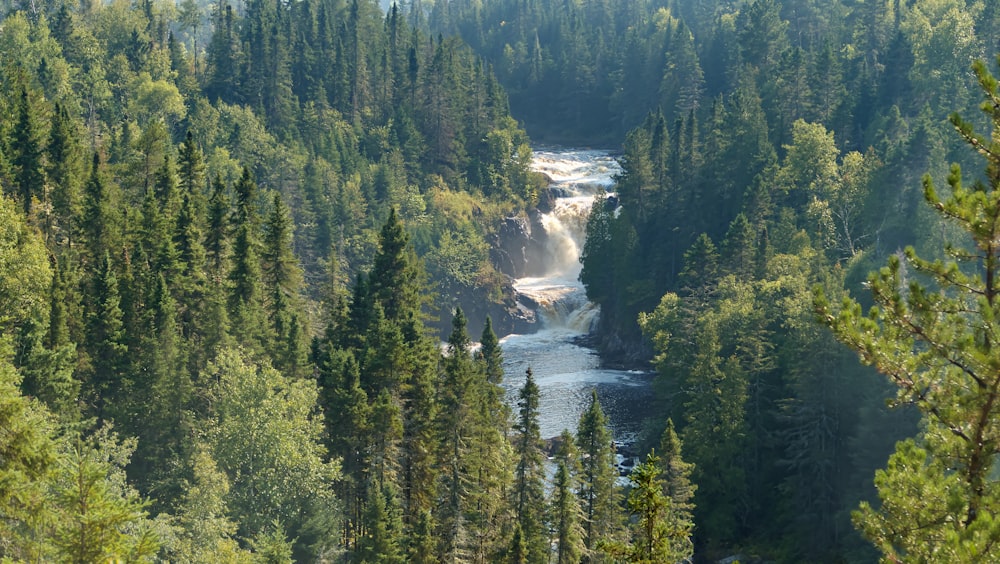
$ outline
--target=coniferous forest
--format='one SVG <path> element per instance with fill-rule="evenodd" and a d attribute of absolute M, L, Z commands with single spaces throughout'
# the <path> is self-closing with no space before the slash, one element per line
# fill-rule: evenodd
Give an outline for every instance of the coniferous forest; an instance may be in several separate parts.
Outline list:
<path fill-rule="evenodd" d="M 219 0 L 2 0 L 0 9 L 0 562 L 672 563 L 679 562 L 1000 562 L 1000 81 L 1000 2 L 989 0 L 406 0 Z M 519 305 L 509 272 L 497 260 L 504 222 L 551 206 L 546 178 L 531 170 L 533 142 L 612 148 L 622 167 L 611 195 L 597 196 L 587 221 L 580 279 L 601 313 L 590 339 L 609 363 L 656 372 L 637 465 L 620 480 L 608 417 L 593 391 L 574 434 L 540 436 L 540 389 L 530 368 L 514 391 L 505 381 L 502 337 L 515 331 Z"/>

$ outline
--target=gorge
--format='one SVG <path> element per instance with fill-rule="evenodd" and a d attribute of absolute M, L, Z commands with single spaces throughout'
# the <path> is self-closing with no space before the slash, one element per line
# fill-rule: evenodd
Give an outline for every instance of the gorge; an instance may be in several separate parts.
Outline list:
<path fill-rule="evenodd" d="M 555 437 L 564 429 L 575 431 L 579 416 L 589 403 L 592 389 L 596 389 L 601 404 L 610 421 L 616 443 L 627 444 L 634 442 L 645 418 L 652 413 L 650 382 L 653 376 L 647 372 L 610 369 L 604 366 L 596 351 L 588 346 L 586 338 L 595 325 L 600 309 L 587 300 L 585 290 L 578 278 L 581 267 L 579 258 L 584 242 L 586 223 L 590 208 L 598 195 L 608 198 L 620 166 L 607 150 L 553 148 L 535 150 L 532 168 L 549 179 L 546 209 L 531 222 L 534 232 L 523 244 L 524 265 L 514 285 L 523 308 L 536 312 L 537 332 L 509 335 L 503 339 L 508 402 L 515 407 L 518 388 L 523 384 L 525 372 L 530 366 L 541 390 L 541 436 L 547 439 Z"/>

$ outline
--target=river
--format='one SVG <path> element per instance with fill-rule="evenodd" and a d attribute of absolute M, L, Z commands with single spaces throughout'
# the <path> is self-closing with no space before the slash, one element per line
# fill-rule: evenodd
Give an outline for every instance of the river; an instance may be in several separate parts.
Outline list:
<path fill-rule="evenodd" d="M 558 436 L 564 428 L 575 432 L 580 414 L 588 407 L 592 388 L 596 390 L 616 441 L 623 445 L 633 444 L 640 431 L 645 418 L 651 416 L 651 375 L 647 372 L 604 369 L 598 354 L 583 343 L 583 338 L 591 331 L 600 310 L 586 299 L 584 287 L 578 280 L 581 269 L 579 258 L 584 245 L 586 220 L 596 194 L 607 195 L 614 185 L 614 177 L 621 169 L 608 151 L 584 149 L 541 149 L 535 151 L 532 167 L 553 179 L 548 189 L 556 197 L 551 211 L 540 218 L 547 235 L 545 256 L 532 270 L 533 276 L 517 280 L 514 286 L 518 292 L 537 304 L 541 328 L 534 334 L 508 336 L 501 340 L 505 361 L 507 398 L 516 415 L 518 391 L 524 382 L 526 368 L 531 368 L 540 390 L 540 424 L 542 437 L 546 439 Z"/>

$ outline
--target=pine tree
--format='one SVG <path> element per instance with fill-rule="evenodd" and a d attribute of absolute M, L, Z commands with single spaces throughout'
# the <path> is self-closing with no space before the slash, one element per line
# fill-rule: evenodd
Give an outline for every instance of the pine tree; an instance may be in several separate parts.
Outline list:
<path fill-rule="evenodd" d="M 116 257 L 121 247 L 122 217 L 118 199 L 118 190 L 106 177 L 99 154 L 94 153 L 90 176 L 85 186 L 84 214 L 82 224 L 86 238 L 85 244 L 88 251 L 87 259 L 94 272 L 99 272 L 105 255 L 110 254 Z"/>
<path fill-rule="evenodd" d="M 87 312 L 87 330 L 88 340 L 86 348 L 89 358 L 90 369 L 85 382 L 86 399 L 94 406 L 98 419 L 107 419 L 120 400 L 124 399 L 129 386 L 125 378 L 128 351 L 118 284 L 118 279 L 109 255 L 105 253 L 102 273 L 95 281 L 92 309 Z"/>
<path fill-rule="evenodd" d="M 144 484 L 152 486 L 158 493 L 158 504 L 170 504 L 181 498 L 183 487 L 176 472 L 187 460 L 187 442 L 193 433 L 190 413 L 195 394 L 192 380 L 187 369 L 186 352 L 177 321 L 176 304 L 162 273 L 157 278 L 147 311 L 142 351 L 146 373 L 144 385 L 138 387 L 135 397 L 128 398 L 143 415 L 136 425 L 140 439 L 134 465 Z"/>
<path fill-rule="evenodd" d="M 357 554 L 358 562 L 388 564 L 402 564 L 406 561 L 403 555 L 402 542 L 402 521 L 395 503 L 395 499 L 391 492 L 386 492 L 380 487 L 371 487 L 368 500 L 366 504 L 366 519 L 367 527 L 364 535 L 360 540 Z"/>
<path fill-rule="evenodd" d="M 559 450 L 556 457 L 557 467 L 553 483 L 553 490 L 550 496 L 550 521 L 557 545 L 556 564 L 579 564 L 586 549 L 584 542 L 584 531 L 582 525 L 584 517 L 577 494 L 579 477 L 579 466 L 578 455 L 574 442 L 574 438 L 568 430 L 564 430 L 560 437 Z"/>
<path fill-rule="evenodd" d="M 262 303 L 259 229 L 259 221 L 256 202 L 257 186 L 250 176 L 249 169 L 244 168 L 242 176 L 236 186 L 237 208 L 234 220 L 235 234 L 232 255 L 232 266 L 228 276 L 231 284 L 228 311 L 233 334 L 242 345 L 256 349 L 262 346 L 268 333 Z"/>
<path fill-rule="evenodd" d="M 592 389 L 590 403 L 586 411 L 581 415 L 576 436 L 576 444 L 580 454 L 579 494 L 581 507 L 583 511 L 584 544 L 586 549 L 583 561 L 590 562 L 600 561 L 596 551 L 601 541 L 611 541 L 619 529 L 616 487 L 615 456 L 612 436 L 608 428 L 608 420 L 600 406 L 596 391 Z"/>
<path fill-rule="evenodd" d="M 20 376 L 9 359 L 10 352 L 0 339 L 0 425 L 5 431 L 0 437 L 0 449 L 4 454 L 4 462 L 0 467 L 0 514 L 5 515 L 0 525 L 0 540 L 3 544 L 2 553 L 6 558 L 41 561 L 44 555 L 35 530 L 45 525 L 45 519 L 51 517 L 49 511 L 50 505 L 44 494 L 46 487 L 45 479 L 57 462 L 57 453 L 52 422 L 45 409 L 35 401 L 23 396 L 20 390 Z"/>
<path fill-rule="evenodd" d="M 207 255 L 210 277 L 213 281 L 221 280 L 226 269 L 228 254 L 230 202 L 225 184 L 220 176 L 216 176 L 212 183 L 207 222 L 207 230 L 205 246 Z"/>
<path fill-rule="evenodd" d="M 52 121 L 47 149 L 47 176 L 52 185 L 52 207 L 58 223 L 60 241 L 75 241 L 82 212 L 82 196 L 81 187 L 86 175 L 86 162 L 76 127 L 65 105 L 56 104 L 53 112 Z"/>
<path fill-rule="evenodd" d="M 13 146 L 15 150 L 12 159 L 19 196 L 25 214 L 30 215 L 32 208 L 32 199 L 37 198 L 43 201 L 47 199 L 45 192 L 45 170 L 43 160 L 41 133 L 37 115 L 27 88 L 22 87 L 17 108 L 17 118 L 13 132 Z"/>
<path fill-rule="evenodd" d="M 194 139 L 192 132 L 188 131 L 184 141 L 181 145 L 178 156 L 178 186 L 182 193 L 190 194 L 196 197 L 201 196 L 205 189 L 205 167 L 202 153 Z"/>
<path fill-rule="evenodd" d="M 421 274 L 404 228 L 393 208 L 381 230 L 379 238 L 379 250 L 375 257 L 370 277 L 372 293 L 381 304 L 386 318 L 401 323 L 405 322 L 411 325 L 416 321 L 421 319 L 420 308 L 425 300 L 421 295 Z"/>
<path fill-rule="evenodd" d="M 472 509 L 469 519 L 472 538 L 472 560 L 478 562 L 494 561 L 505 550 L 512 516 L 504 495 L 510 490 L 513 480 L 513 453 L 508 437 L 510 422 L 510 409 L 504 400 L 504 391 L 500 384 L 503 378 L 502 352 L 488 316 L 481 336 L 481 346 L 476 355 L 476 377 L 479 381 L 474 400 L 473 433 L 470 451 L 466 458 L 473 484 L 471 489 L 469 505 Z"/>
<path fill-rule="evenodd" d="M 226 186 L 218 175 L 212 183 L 212 192 L 209 207 L 205 240 L 206 267 L 208 279 L 206 287 L 205 310 L 205 322 L 204 353 L 205 357 L 211 357 L 219 346 L 226 344 L 229 337 L 230 326 L 228 308 L 228 279 L 227 272 L 229 265 L 229 199 L 226 193 Z"/>
<path fill-rule="evenodd" d="M 682 460 L 682 443 L 675 430 L 672 419 L 668 418 L 667 426 L 662 435 L 659 448 L 661 453 L 660 464 L 665 495 L 670 500 L 672 516 L 678 519 L 690 522 L 692 519 L 691 514 L 694 507 L 692 502 L 697 486 L 691 482 L 690 478 L 694 465 Z"/>
<path fill-rule="evenodd" d="M 474 366 L 470 354 L 470 342 L 466 330 L 466 319 L 461 309 L 457 307 L 452 322 L 452 331 L 448 339 L 448 354 L 444 361 L 444 371 L 439 400 L 441 451 L 439 458 L 443 468 L 441 493 L 444 499 L 441 514 L 438 520 L 441 528 L 440 539 L 442 561 L 457 562 L 466 558 L 468 505 L 472 477 L 466 472 L 470 465 L 466 462 L 471 445 L 475 412 L 476 387 Z"/>
<path fill-rule="evenodd" d="M 343 524 L 343 545 L 350 550 L 357 550 L 363 523 L 363 508 L 369 496 L 368 491 L 371 481 L 371 449 L 373 427 L 372 411 L 367 394 L 360 384 L 359 366 L 352 352 L 332 350 L 327 342 L 321 359 L 317 361 L 318 376 L 317 380 L 326 426 L 326 439 L 331 456 L 340 459 L 344 478 L 338 485 L 338 497 L 345 506 Z"/>
<path fill-rule="evenodd" d="M 975 132 L 973 126 L 956 114 L 950 119 L 963 139 L 987 159 L 987 174 L 970 187 L 963 186 L 961 169 L 955 163 L 948 178 L 951 194 L 942 200 L 929 174 L 924 179 L 924 196 L 929 205 L 966 232 L 968 239 L 945 246 L 947 261 L 922 259 L 911 246 L 868 279 L 876 305 L 865 316 L 859 303 L 847 298 L 835 314 L 819 291 L 815 302 L 822 317 L 841 341 L 857 351 L 864 363 L 873 365 L 898 387 L 897 403 L 917 405 L 922 415 L 922 432 L 917 438 L 899 442 L 887 468 L 877 471 L 875 481 L 881 502 L 877 509 L 865 502 L 854 515 L 855 523 L 889 561 L 988 561 L 1000 558 L 1000 549 L 993 540 L 1000 530 L 994 515 L 1000 496 L 993 470 L 995 457 L 1000 453 L 1000 373 L 996 368 L 996 346 L 1000 224 L 994 219 L 1000 215 L 1000 137 L 1000 93 L 998 83 L 981 61 L 973 65 L 986 99 L 981 107 L 994 125 L 989 138 Z"/>
<path fill-rule="evenodd" d="M 54 479 L 52 504 L 60 517 L 55 523 L 52 539 L 60 560 L 75 562 L 92 562 L 113 560 L 138 561 L 152 557 L 158 548 L 151 522 L 146 517 L 146 503 L 126 481 L 124 469 L 135 447 L 135 440 L 120 441 L 109 427 L 102 427 L 90 438 L 79 437 L 69 445 Z"/>
<path fill-rule="evenodd" d="M 519 393 L 518 414 L 514 427 L 515 439 L 514 443 L 517 460 L 513 493 L 513 503 L 517 521 L 517 526 L 512 546 L 512 554 L 517 556 L 510 561 L 524 562 L 534 564 L 548 562 L 548 546 L 544 510 L 544 454 L 542 450 L 538 417 L 540 391 L 529 368 L 526 373 L 526 380 Z"/>
<path fill-rule="evenodd" d="M 182 269 L 175 283 L 179 299 L 181 312 L 180 321 L 184 335 L 197 342 L 201 342 L 207 332 L 206 311 L 206 295 L 209 281 L 206 275 L 207 265 L 207 254 L 203 244 L 202 219 L 198 216 L 193 197 L 185 193 L 174 231 L 174 243 Z"/>
<path fill-rule="evenodd" d="M 737 534 L 738 505 L 745 502 L 747 494 L 745 450 L 749 434 L 746 427 L 747 379 L 736 358 L 721 359 L 719 355 L 721 346 L 717 324 L 712 318 L 706 318 L 702 328 L 695 337 L 694 351 L 690 369 L 683 383 L 687 399 L 683 407 L 685 422 L 683 433 L 684 443 L 690 446 L 690 460 L 696 464 L 694 474 L 698 485 L 696 514 L 697 520 L 709 542 L 727 542 Z"/>
<path fill-rule="evenodd" d="M 689 561 L 693 553 L 693 546 L 690 540 L 691 522 L 673 519 L 670 499 L 663 493 L 663 483 L 660 477 L 660 459 L 650 452 L 645 462 L 637 466 L 630 475 L 631 488 L 628 495 L 627 506 L 630 512 L 634 516 L 630 543 L 627 547 L 619 544 L 608 547 L 611 554 L 628 562 L 638 564 L 653 564 Z"/>
<path fill-rule="evenodd" d="M 302 272 L 293 250 L 293 227 L 290 212 L 279 194 L 275 193 L 271 212 L 266 220 L 264 243 L 262 253 L 262 275 L 261 280 L 264 292 L 268 298 L 267 314 L 272 321 L 273 341 L 270 347 L 271 355 L 277 368 L 289 375 L 295 375 L 301 372 L 305 363 L 305 344 L 301 327 L 300 293 L 302 284 Z"/>

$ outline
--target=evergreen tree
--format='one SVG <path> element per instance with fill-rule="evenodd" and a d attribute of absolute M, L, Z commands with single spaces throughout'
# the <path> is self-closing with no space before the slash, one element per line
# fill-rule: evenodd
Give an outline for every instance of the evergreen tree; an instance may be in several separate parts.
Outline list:
<path fill-rule="evenodd" d="M 1000 183 L 997 179 L 1000 145 L 995 129 L 1000 126 L 1000 93 L 984 62 L 973 65 L 987 101 L 981 106 L 994 126 L 992 138 L 977 134 L 972 126 L 955 113 L 951 119 L 962 138 L 987 159 L 987 176 L 965 188 L 959 166 L 954 164 L 948 179 L 952 194 L 941 200 L 930 175 L 924 177 L 924 192 L 927 202 L 949 221 L 958 224 L 968 239 L 946 246 L 947 261 L 922 259 L 911 246 L 902 257 L 891 256 L 888 266 L 868 277 L 876 306 L 865 316 L 857 302 L 846 298 L 839 312 L 834 313 L 820 293 L 816 305 L 839 339 L 858 352 L 862 361 L 875 366 L 899 388 L 897 402 L 915 404 L 923 414 L 921 436 L 898 443 L 887 468 L 877 472 L 875 482 L 882 503 L 877 509 L 865 502 L 854 516 L 856 524 L 888 560 L 906 561 L 937 560 L 967 561 L 998 558 L 997 547 L 991 540 L 998 532 L 993 510 L 997 503 L 997 483 L 992 476 L 993 460 L 1000 451 L 997 398 L 1000 376 L 994 367 L 998 253 L 996 242 L 1000 225 L 992 219 L 1000 208 Z"/>
<path fill-rule="evenodd" d="M 693 553 L 693 546 L 690 540 L 691 522 L 671 519 L 672 508 L 670 500 L 663 492 L 663 484 L 659 477 L 660 473 L 660 459 L 650 452 L 645 462 L 637 466 L 630 475 L 631 488 L 628 496 L 627 507 L 634 517 L 631 542 L 628 546 L 613 545 L 608 548 L 611 554 L 630 563 L 647 564 L 688 561 Z"/>
<path fill-rule="evenodd" d="M 302 284 L 302 273 L 293 250 L 292 220 L 288 209 L 279 194 L 275 193 L 271 212 L 266 220 L 264 243 L 262 253 L 262 287 L 269 298 L 267 313 L 272 322 L 273 342 L 270 347 L 271 354 L 277 368 L 289 375 L 299 374 L 305 366 L 305 346 L 300 319 L 300 291 Z"/>
<path fill-rule="evenodd" d="M 0 436 L 0 448 L 4 453 L 4 462 L 0 467 L 0 511 L 4 516 L 0 529 L 0 555 L 6 558 L 29 560 L 41 560 L 45 555 L 43 546 L 37 540 L 36 529 L 45 526 L 44 520 L 50 516 L 45 492 L 46 486 L 45 479 L 58 461 L 52 421 L 44 409 L 36 402 L 22 395 L 20 389 L 20 376 L 9 359 L 10 349 L 0 339 L 0 426 L 7 431 Z"/>
<path fill-rule="evenodd" d="M 600 556 L 596 552 L 600 543 L 612 540 L 619 529 L 619 511 L 616 490 L 615 454 L 612 436 L 608 428 L 608 420 L 600 406 L 596 391 L 592 389 L 590 402 L 586 411 L 581 415 L 577 431 L 576 444 L 580 454 L 580 468 L 578 493 L 583 514 L 583 539 L 585 547 L 584 561 L 591 562 L 600 561 Z"/>
<path fill-rule="evenodd" d="M 99 271 L 105 256 L 114 253 L 120 248 L 121 216 L 116 190 L 105 176 L 99 155 L 94 153 L 90 176 L 85 187 L 85 198 L 83 224 L 90 263 L 95 271 Z"/>
<path fill-rule="evenodd" d="M 544 510 L 544 461 L 538 420 L 539 390 L 530 368 L 526 371 L 526 380 L 519 393 L 518 413 L 514 427 L 514 444 L 517 461 L 512 501 L 517 519 L 517 526 L 511 549 L 511 562 L 539 563 L 547 562 L 549 553 Z"/>
<path fill-rule="evenodd" d="M 17 107 L 17 117 L 13 133 L 13 146 L 15 150 L 12 159 L 19 197 L 25 214 L 29 215 L 32 210 L 32 199 L 36 198 L 48 204 L 48 196 L 45 192 L 45 170 L 43 159 L 41 132 L 38 120 L 37 111 L 34 107 L 27 88 L 22 86 Z"/>
<path fill-rule="evenodd" d="M 382 306 L 386 318 L 392 321 L 409 324 L 408 331 L 412 333 L 414 322 L 421 319 L 420 308 L 424 300 L 421 296 L 421 274 L 412 250 L 409 246 L 409 239 L 397 215 L 395 208 L 392 208 L 379 236 L 379 250 L 375 257 L 370 277 L 372 293 Z"/>
<path fill-rule="evenodd" d="M 513 480 L 513 453 L 508 436 L 510 424 L 510 409 L 504 401 L 502 355 L 498 340 L 492 329 L 491 318 L 487 317 L 481 340 L 481 346 L 476 356 L 476 378 L 480 378 L 475 399 L 472 446 L 466 459 L 473 482 L 469 506 L 472 510 L 469 518 L 473 560 L 483 562 L 498 559 L 506 548 L 512 516 L 509 505 L 504 497 L 510 490 Z"/>
<path fill-rule="evenodd" d="M 265 337 L 268 333 L 262 303 L 260 252 L 260 245 L 258 229 L 258 215 L 256 202 L 257 186 L 250 176 L 249 170 L 244 168 L 242 176 L 236 186 L 237 208 L 234 218 L 235 234 L 232 253 L 232 266 L 228 276 L 231 286 L 228 311 L 233 333 L 241 344 L 256 349 L 263 345 Z"/>
<path fill-rule="evenodd" d="M 54 479 L 52 504 L 60 518 L 53 524 L 52 541 L 60 560 L 76 562 L 91 562 L 111 560 L 125 560 L 138 561 L 151 558 L 158 550 L 152 524 L 146 517 L 146 503 L 126 481 L 124 469 L 135 447 L 135 440 L 119 441 L 109 427 L 102 427 L 90 438 L 79 437 L 69 445 Z"/>
<path fill-rule="evenodd" d="M 554 540 L 557 544 L 556 559 L 557 564 L 576 564 L 580 562 L 585 550 L 582 524 L 584 517 L 576 491 L 578 487 L 579 463 L 573 437 L 568 430 L 564 430 L 560 437 L 560 446 L 557 456 L 557 469 L 554 476 L 553 489 L 550 498 L 550 522 L 555 536 Z"/>
<path fill-rule="evenodd" d="M 448 354 L 444 361 L 444 372 L 439 401 L 440 411 L 440 432 L 442 452 L 438 457 L 442 465 L 442 485 L 443 507 L 439 518 L 442 561 L 456 562 L 464 560 L 467 556 L 469 506 L 470 484 L 475 475 L 470 476 L 467 471 L 470 465 L 466 460 L 470 455 L 475 412 L 476 386 L 474 365 L 470 353 L 470 342 L 466 330 L 466 318 L 459 307 L 455 312 L 452 323 L 452 331 L 448 339 Z"/>
<path fill-rule="evenodd" d="M 371 487 L 371 445 L 373 441 L 373 407 L 369 403 L 369 397 L 361 386 L 358 363 L 350 352 L 325 350 L 321 360 L 317 361 L 320 401 L 324 411 L 326 430 L 325 436 L 331 456 L 339 458 L 344 476 L 337 488 L 338 497 L 345 505 L 343 524 L 343 545 L 350 550 L 358 550 L 363 522 L 363 508 L 369 497 L 368 491 Z M 382 503 L 388 503 L 383 496 Z"/>
<path fill-rule="evenodd" d="M 401 564 L 405 562 L 402 550 L 402 522 L 395 506 L 390 492 L 385 492 L 379 487 L 371 487 L 369 497 L 366 506 L 367 515 L 365 520 L 368 525 L 364 536 L 360 539 L 357 556 L 359 562 L 389 564 Z"/>
<path fill-rule="evenodd" d="M 692 522 L 691 516 L 694 506 L 692 501 L 698 486 L 691 482 L 690 478 L 694 465 L 683 460 L 682 455 L 682 443 L 675 430 L 672 419 L 668 419 L 666 428 L 661 436 L 659 449 L 662 455 L 660 459 L 661 474 L 664 487 L 664 493 L 670 501 L 672 517 L 684 522 Z"/>
<path fill-rule="evenodd" d="M 204 229 L 203 216 L 206 210 L 206 182 L 205 178 L 206 170 L 203 154 L 195 140 L 192 132 L 188 131 L 185 138 L 178 152 L 177 162 L 178 188 L 182 197 L 190 198 L 197 217 L 199 221 L 199 228 Z"/>
<path fill-rule="evenodd" d="M 86 175 L 85 170 L 86 165 L 83 150 L 76 129 L 76 124 L 71 117 L 66 105 L 56 104 L 53 113 L 47 150 L 47 177 L 51 183 L 53 212 L 58 222 L 59 241 L 75 241 L 80 225 L 82 210 L 82 185 Z"/>
<path fill-rule="evenodd" d="M 127 357 L 128 349 L 127 345 L 117 277 L 110 256 L 105 254 L 103 264 L 103 271 L 100 277 L 96 279 L 93 297 L 93 307 L 87 312 L 87 329 L 88 341 L 86 345 L 90 368 L 84 381 L 85 400 L 93 406 L 97 417 L 101 420 L 109 418 L 125 397 L 130 385 L 126 380 Z"/>

